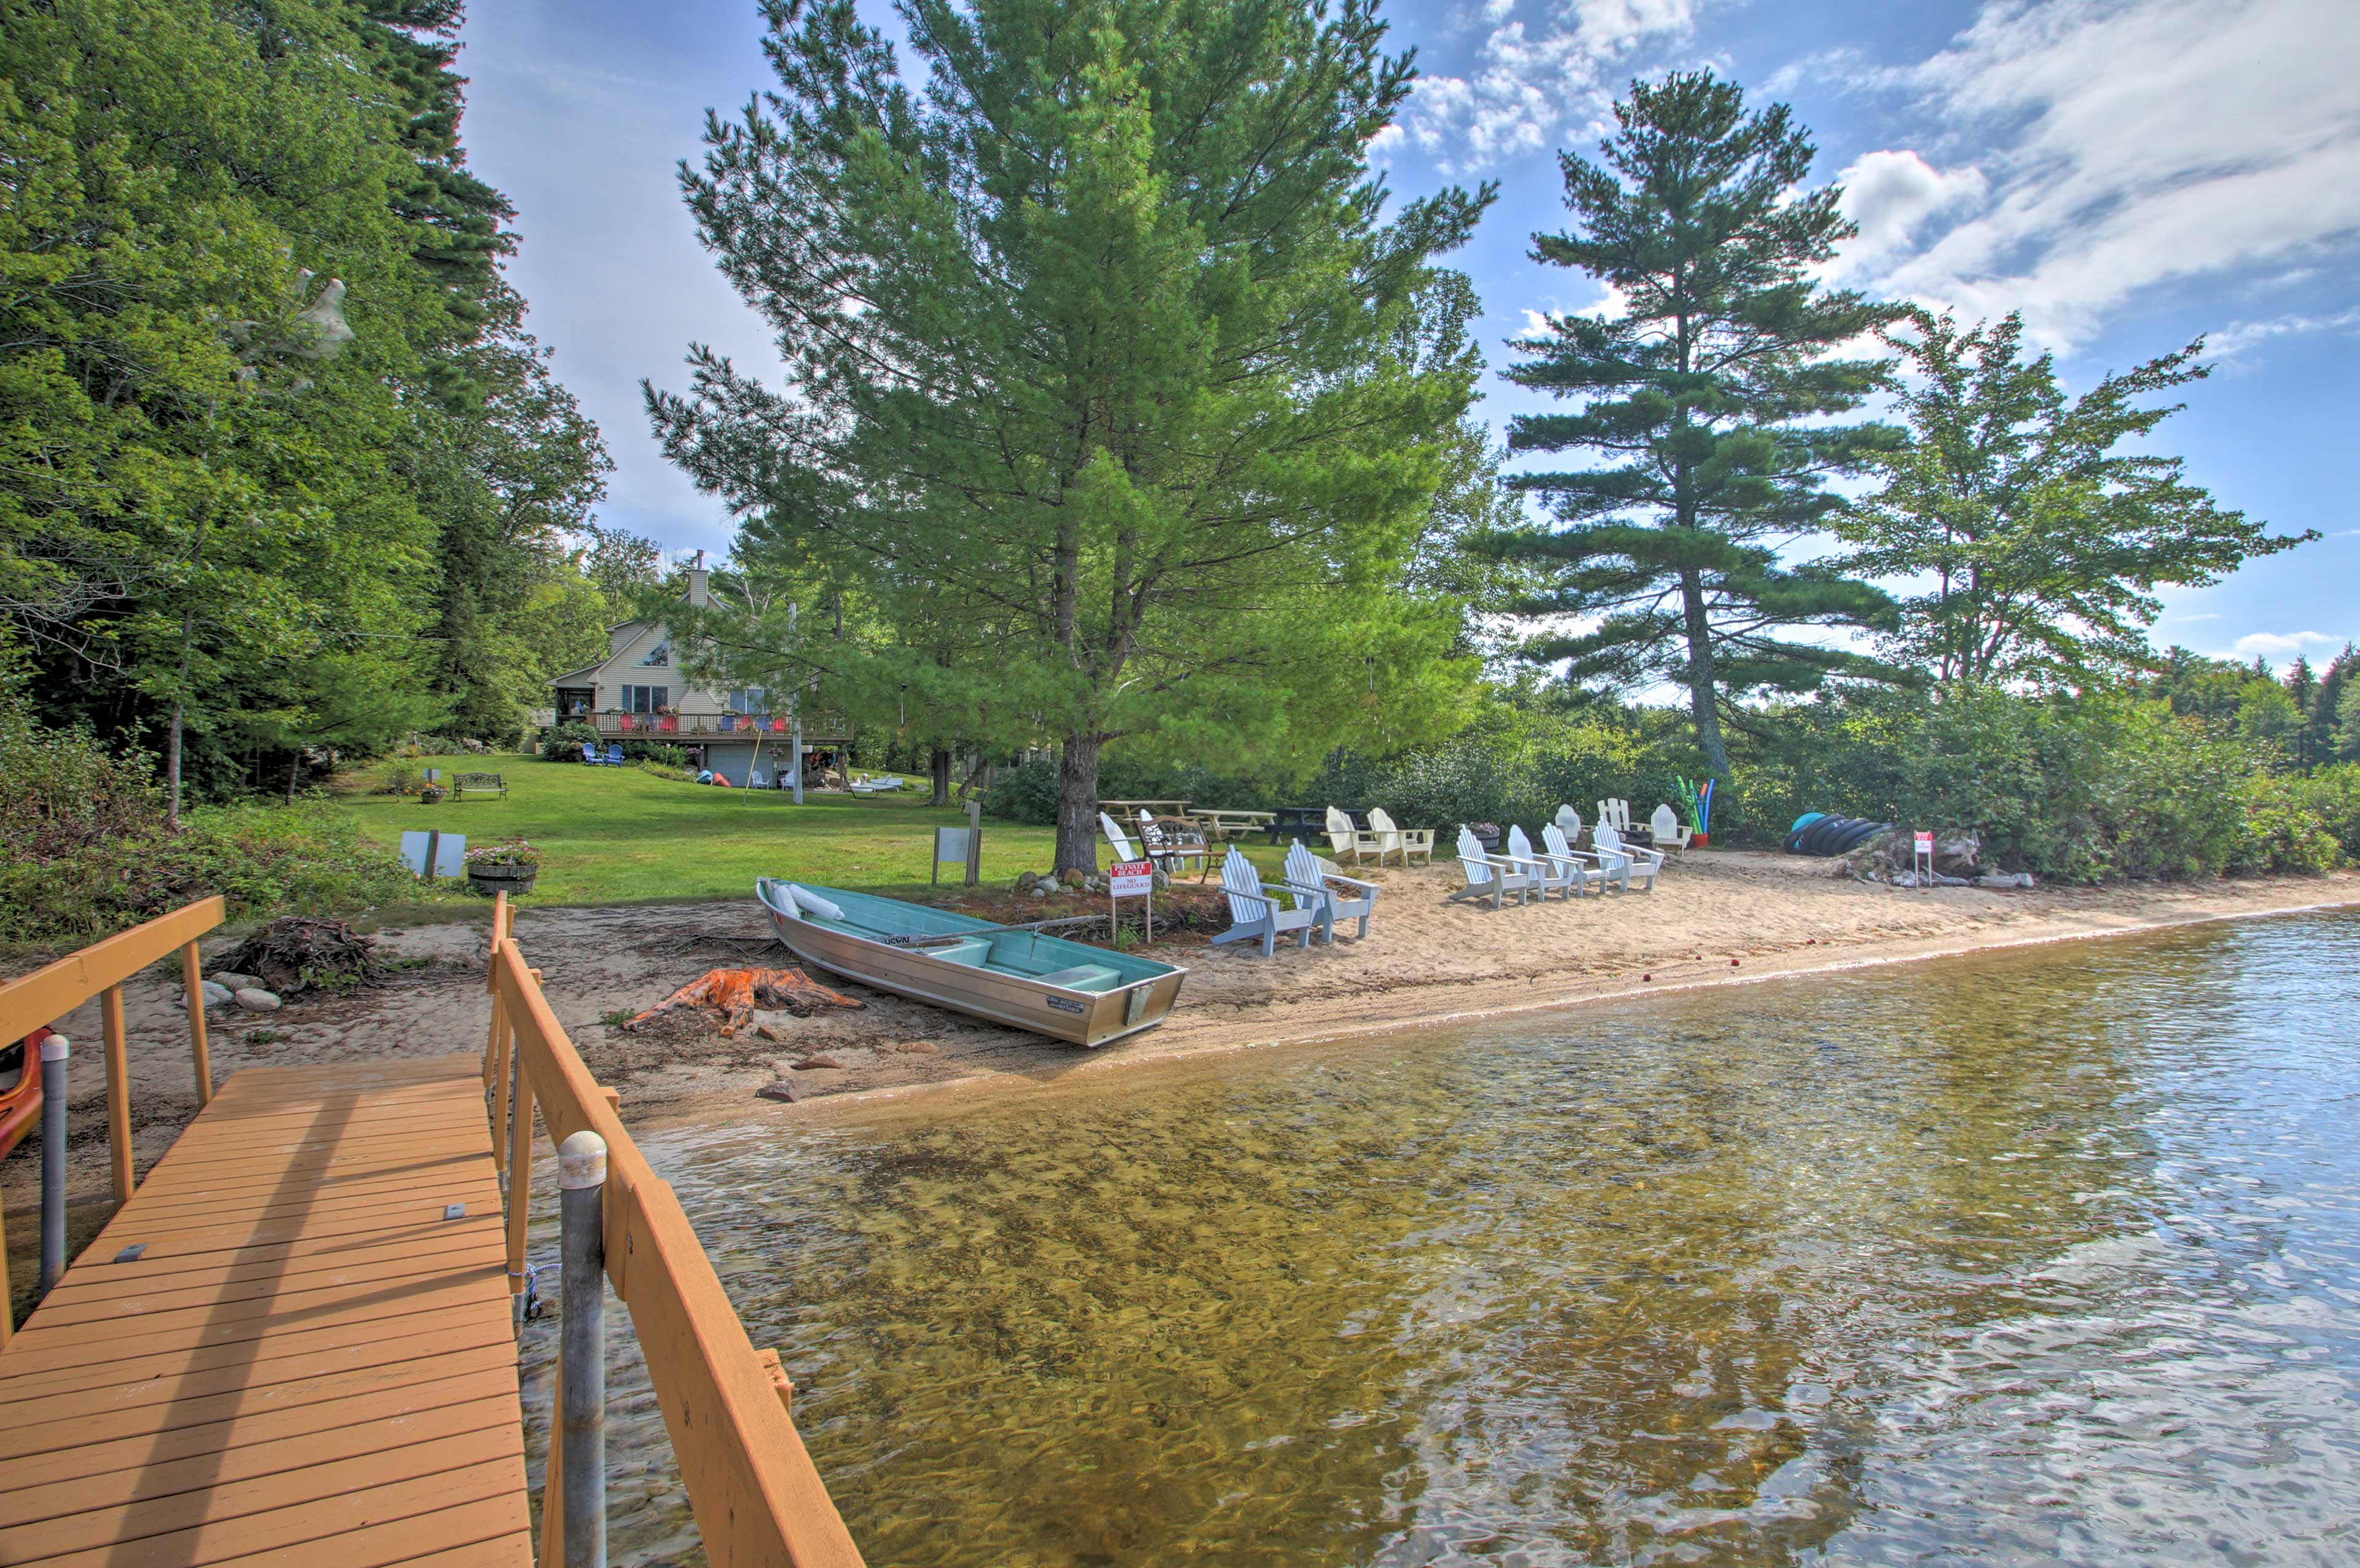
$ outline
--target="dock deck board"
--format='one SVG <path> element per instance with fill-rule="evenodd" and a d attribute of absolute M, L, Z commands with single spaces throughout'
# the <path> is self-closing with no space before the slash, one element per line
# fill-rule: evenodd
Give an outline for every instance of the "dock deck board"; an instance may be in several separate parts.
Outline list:
<path fill-rule="evenodd" d="M 319 1563 L 348 1568 L 528 1568 L 532 1555 L 499 1200 L 476 1057 L 460 1056 L 346 1066 L 250 1069 L 232 1076 L 0 1355 L 0 1563 L 122 1568 Z M 114 1262 L 122 1248 L 146 1244 L 136 1262 Z"/>

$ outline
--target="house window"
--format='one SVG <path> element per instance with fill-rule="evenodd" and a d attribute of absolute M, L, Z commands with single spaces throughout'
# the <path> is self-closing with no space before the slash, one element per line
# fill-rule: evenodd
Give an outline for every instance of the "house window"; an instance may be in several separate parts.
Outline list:
<path fill-rule="evenodd" d="M 621 695 L 620 705 L 622 712 L 637 713 L 652 713 L 669 704 L 668 688 L 663 686 L 625 685 L 620 688 Z"/>
<path fill-rule="evenodd" d="M 729 711 L 738 714 L 757 714 L 766 712 L 763 688 L 735 690 L 728 693 L 727 701 Z"/>
<path fill-rule="evenodd" d="M 661 642 L 650 651 L 639 661 L 641 667 L 669 667 L 669 647 L 668 642 Z"/>

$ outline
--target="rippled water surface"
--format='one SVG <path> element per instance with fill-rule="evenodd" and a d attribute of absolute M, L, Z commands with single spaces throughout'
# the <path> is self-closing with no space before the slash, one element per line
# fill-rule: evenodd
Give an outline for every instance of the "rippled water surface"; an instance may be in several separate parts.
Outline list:
<path fill-rule="evenodd" d="M 650 1137 L 759 1344 L 780 1345 L 796 1378 L 798 1424 L 871 1564 L 1093 1564 L 2353 1563 L 2359 1560 L 2360 918 L 2344 913 L 1782 983 L 1162 1070 L 1122 1072 L 821 1125 L 792 1116 Z M 694 1557 L 659 1421 L 628 1354 L 617 1373 L 617 1543 L 648 1563 Z"/>

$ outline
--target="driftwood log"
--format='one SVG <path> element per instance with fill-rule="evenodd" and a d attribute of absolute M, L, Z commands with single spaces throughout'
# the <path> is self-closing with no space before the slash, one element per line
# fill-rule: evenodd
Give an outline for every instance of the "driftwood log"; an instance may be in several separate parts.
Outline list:
<path fill-rule="evenodd" d="M 803 1018 L 823 1010 L 859 1008 L 863 1003 L 814 982 L 798 968 L 717 968 L 683 985 L 652 1007 L 626 1021 L 622 1027 L 634 1030 L 650 1023 L 718 1019 L 722 1037 L 730 1038 L 751 1022 L 757 1008 L 785 1010 Z"/>

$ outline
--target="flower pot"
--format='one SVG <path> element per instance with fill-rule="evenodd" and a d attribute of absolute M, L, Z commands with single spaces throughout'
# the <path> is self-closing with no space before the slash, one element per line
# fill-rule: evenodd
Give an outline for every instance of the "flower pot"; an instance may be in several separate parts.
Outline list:
<path fill-rule="evenodd" d="M 431 805 L 441 802 L 444 796 L 444 790 L 439 787 L 430 787 L 420 793 L 420 803 L 423 805 Z"/>
<path fill-rule="evenodd" d="M 468 866 L 467 874 L 472 890 L 489 896 L 504 890 L 513 897 L 531 892 L 539 869 L 538 865 Z"/>
<path fill-rule="evenodd" d="M 1709 833 L 1698 832 L 1692 834 L 1689 843 L 1689 848 L 1700 848 L 1707 847 L 1709 844 Z"/>

